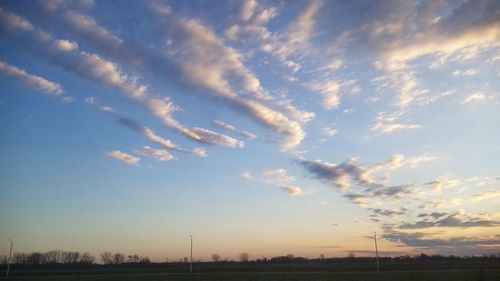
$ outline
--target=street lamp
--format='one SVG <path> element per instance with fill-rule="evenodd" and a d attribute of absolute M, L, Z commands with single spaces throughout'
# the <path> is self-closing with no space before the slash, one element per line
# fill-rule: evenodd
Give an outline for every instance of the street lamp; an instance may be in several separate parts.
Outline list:
<path fill-rule="evenodd" d="M 6 277 L 10 276 L 9 275 L 10 267 L 11 257 L 13 245 L 13 241 L 10 239 L 7 240 L 10 241 L 10 248 L 8 260 L 7 265 Z"/>
<path fill-rule="evenodd" d="M 192 273 L 193 257 L 192 255 L 193 251 L 193 238 L 191 234 L 190 236 L 190 240 L 191 244 L 190 251 L 190 273 Z"/>
<path fill-rule="evenodd" d="M 376 254 L 377 270 L 379 273 L 380 269 L 379 258 L 378 254 L 377 239 L 376 232 L 374 232 L 375 249 Z"/>

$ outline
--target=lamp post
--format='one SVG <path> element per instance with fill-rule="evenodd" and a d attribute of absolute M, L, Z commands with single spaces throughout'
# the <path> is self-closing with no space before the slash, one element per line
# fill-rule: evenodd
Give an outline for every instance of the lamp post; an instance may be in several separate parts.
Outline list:
<path fill-rule="evenodd" d="M 374 236 L 375 248 L 376 255 L 377 269 L 378 273 L 380 271 L 379 258 L 378 254 L 377 239 L 376 232 L 374 232 Z"/>
<path fill-rule="evenodd" d="M 191 234 L 190 237 L 190 245 L 191 243 L 190 252 L 190 273 L 192 273 L 193 259 L 192 255 L 193 251 L 193 238 Z"/>
<path fill-rule="evenodd" d="M 13 245 L 13 241 L 10 239 L 7 240 L 10 241 L 10 248 L 9 255 L 7 263 L 7 266 L 6 277 L 10 276 L 9 275 L 10 267 L 11 257 Z"/>

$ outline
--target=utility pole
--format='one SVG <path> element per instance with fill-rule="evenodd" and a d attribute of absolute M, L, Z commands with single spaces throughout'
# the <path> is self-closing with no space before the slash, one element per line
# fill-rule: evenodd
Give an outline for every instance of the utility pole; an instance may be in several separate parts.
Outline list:
<path fill-rule="evenodd" d="M 9 255 L 7 263 L 7 266 L 6 277 L 10 276 L 9 275 L 10 267 L 11 257 L 13 245 L 13 241 L 10 239 L 7 240 L 10 241 L 10 248 Z"/>
<path fill-rule="evenodd" d="M 190 273 L 192 273 L 193 259 L 192 252 L 193 254 L 193 238 L 191 234 L 190 236 L 191 247 L 190 250 Z"/>
<path fill-rule="evenodd" d="M 378 255 L 377 239 L 376 232 L 374 232 L 374 236 L 375 248 L 376 257 L 377 267 L 377 271 L 380 272 L 379 256 Z"/>

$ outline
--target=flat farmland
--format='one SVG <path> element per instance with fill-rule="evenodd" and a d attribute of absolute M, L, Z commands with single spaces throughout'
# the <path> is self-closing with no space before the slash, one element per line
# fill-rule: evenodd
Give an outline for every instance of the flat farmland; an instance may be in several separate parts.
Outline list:
<path fill-rule="evenodd" d="M 183 263 L 161 263 L 145 265 L 116 265 L 108 266 L 98 265 L 88 268 L 33 268 L 12 267 L 10 278 L 1 276 L 0 280 L 39 281 L 71 281 L 75 280 L 98 281 L 363 281 L 367 280 L 382 281 L 445 281 L 449 280 L 458 281 L 500 281 L 500 262 L 496 260 L 475 260 L 474 259 L 453 261 L 395 262 L 382 263 L 380 272 L 376 272 L 376 265 L 372 262 L 342 262 L 320 263 L 259 263 L 255 262 L 245 263 L 194 263 L 193 268 L 193 273 L 189 273 L 189 264 Z M 0 272 L 4 272 L 4 268 L 0 267 Z"/>
<path fill-rule="evenodd" d="M 379 272 L 221 272 L 199 273 L 162 273 L 158 272 L 152 273 L 111 273 L 103 274 L 88 272 L 82 275 L 77 274 L 61 275 L 52 275 L 48 272 L 41 276 L 16 276 L 8 278 L 0 278 L 0 280 L 47 281 L 51 280 L 58 281 L 72 281 L 76 280 L 97 281 L 303 281 L 363 281 L 367 280 L 382 281 L 415 281 L 419 280 L 434 281 L 450 280 L 459 281 L 489 281 L 500 280 L 500 269 L 491 269 L 489 270 L 443 270 L 421 271 L 401 271 Z"/>

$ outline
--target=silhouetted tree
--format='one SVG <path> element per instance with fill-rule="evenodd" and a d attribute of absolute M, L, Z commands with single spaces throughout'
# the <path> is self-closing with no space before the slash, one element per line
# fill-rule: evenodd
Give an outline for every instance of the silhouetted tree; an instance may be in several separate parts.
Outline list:
<path fill-rule="evenodd" d="M 15 253 L 13 256 L 13 263 L 18 264 L 28 264 L 28 255 L 23 253 Z"/>
<path fill-rule="evenodd" d="M 100 256 L 102 262 L 106 265 L 112 264 L 113 262 L 113 256 L 111 252 L 107 252 L 107 251 L 103 253 Z"/>
<path fill-rule="evenodd" d="M 128 263 L 138 263 L 139 261 L 139 256 L 136 254 L 132 255 L 128 255 L 127 260 Z"/>
<path fill-rule="evenodd" d="M 45 263 L 50 264 L 57 264 L 61 262 L 62 252 L 58 250 L 53 250 L 44 253 L 45 259 Z"/>
<path fill-rule="evenodd" d="M 29 254 L 27 258 L 27 263 L 31 265 L 38 265 L 42 264 L 43 258 L 43 254 L 39 252 L 36 252 Z"/>
<path fill-rule="evenodd" d="M 83 253 L 80 259 L 80 263 L 83 264 L 88 265 L 92 265 L 95 261 L 95 257 L 90 255 L 88 252 L 84 252 L 86 253 Z"/>
<path fill-rule="evenodd" d="M 240 261 L 243 262 L 248 262 L 249 260 L 249 254 L 246 252 L 244 252 L 240 254 L 239 257 Z"/>
<path fill-rule="evenodd" d="M 113 255 L 113 263 L 116 264 L 120 264 L 124 263 L 125 259 L 125 255 L 120 253 L 117 253 Z"/>
<path fill-rule="evenodd" d="M 79 262 L 80 254 L 79 252 L 73 252 L 67 251 L 69 252 L 64 251 L 63 253 L 62 251 L 62 262 L 65 264 L 75 264 Z"/>
<path fill-rule="evenodd" d="M 212 260 L 215 262 L 219 262 L 220 260 L 220 255 L 218 254 L 212 254 Z"/>

